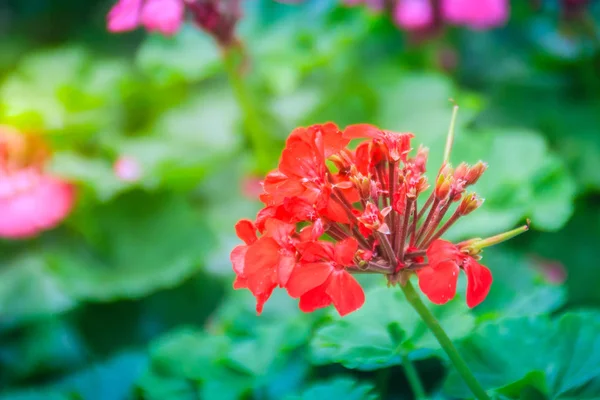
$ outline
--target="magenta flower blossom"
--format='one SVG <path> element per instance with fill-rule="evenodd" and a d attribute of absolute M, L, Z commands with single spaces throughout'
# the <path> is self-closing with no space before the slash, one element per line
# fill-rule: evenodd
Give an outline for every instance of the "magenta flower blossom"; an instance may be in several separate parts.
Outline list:
<path fill-rule="evenodd" d="M 400 27 L 407 30 L 419 30 L 424 29 L 432 25 L 434 19 L 433 10 L 430 0 L 401 0 L 396 3 L 393 17 L 396 24 Z"/>
<path fill-rule="evenodd" d="M 25 135 L 7 127 L 0 127 L 0 147 L 2 152 L 0 159 L 0 237 L 15 239 L 31 237 L 41 232 L 55 227 L 71 212 L 75 199 L 75 189 L 73 185 L 44 171 L 43 166 L 48 154 L 45 148 L 39 139 Z"/>
<path fill-rule="evenodd" d="M 141 25 L 151 32 L 157 31 L 168 36 L 175 34 L 179 29 L 184 19 L 185 7 L 183 0 L 119 0 L 110 11 L 107 17 L 107 27 L 110 32 L 123 32 L 133 30 Z"/>
<path fill-rule="evenodd" d="M 113 166 L 114 173 L 119 180 L 126 182 L 133 182 L 137 181 L 141 178 L 142 174 L 142 169 L 139 163 L 136 158 L 125 156 L 120 156 L 116 161 Z"/>
<path fill-rule="evenodd" d="M 464 25 L 477 30 L 487 29 L 504 25 L 507 21 L 509 16 L 509 0 L 442 0 L 441 5 L 442 16 L 448 23 L 458 25 Z"/>

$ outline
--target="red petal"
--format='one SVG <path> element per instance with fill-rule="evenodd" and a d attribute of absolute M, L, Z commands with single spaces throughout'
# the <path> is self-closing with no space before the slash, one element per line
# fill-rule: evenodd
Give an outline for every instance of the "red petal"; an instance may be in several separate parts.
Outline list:
<path fill-rule="evenodd" d="M 466 299 L 467 305 L 471 308 L 475 307 L 483 301 L 489 293 L 493 279 L 491 272 L 488 268 L 480 264 L 473 257 L 467 257 L 463 263 L 463 267 L 467 276 L 467 286 Z"/>
<path fill-rule="evenodd" d="M 329 200 L 325 209 L 321 210 L 321 214 L 325 217 L 335 222 L 338 222 L 346 224 L 350 222 L 348 215 L 342 205 L 335 201 Z"/>
<path fill-rule="evenodd" d="M 239 276 L 243 276 L 244 272 L 245 257 L 248 247 L 249 246 L 244 245 L 240 245 L 235 247 L 232 251 L 230 255 L 230 260 L 231 260 L 234 272 Z"/>
<path fill-rule="evenodd" d="M 296 265 L 296 257 L 293 254 L 281 255 L 277 268 L 278 282 L 280 287 L 285 287 Z"/>
<path fill-rule="evenodd" d="M 332 266 L 328 263 L 324 262 L 320 262 L 316 263 L 312 263 L 300 264 L 292 273 L 287 283 L 287 288 L 288 292 L 291 297 L 299 297 L 311 290 L 323 284 L 327 279 L 333 270 Z"/>
<path fill-rule="evenodd" d="M 287 223 L 276 219 L 272 218 L 265 221 L 265 230 L 264 234 L 273 238 L 277 244 L 281 247 L 288 247 L 291 239 L 291 235 L 295 230 L 295 225 Z"/>
<path fill-rule="evenodd" d="M 244 266 L 244 274 L 247 279 L 248 287 L 255 295 L 273 289 L 277 281 L 277 266 L 279 262 L 279 246 L 272 238 L 262 236 L 255 243 L 248 247 L 246 254 Z"/>
<path fill-rule="evenodd" d="M 327 282 L 307 292 L 300 297 L 299 308 L 304 312 L 312 312 L 318 309 L 323 308 L 329 306 L 332 302 L 331 298 L 326 292 Z"/>
<path fill-rule="evenodd" d="M 275 171 L 268 174 L 263 184 L 265 192 L 271 195 L 270 202 L 274 204 L 281 204 L 286 197 L 292 197 L 301 195 L 305 190 L 305 188 L 300 181 L 293 178 L 290 178 L 279 171 Z"/>
<path fill-rule="evenodd" d="M 247 288 L 247 284 L 246 279 L 239 276 L 236 276 L 236 277 L 233 284 L 233 288 L 237 290 L 238 289 L 240 289 Z"/>
<path fill-rule="evenodd" d="M 332 243 L 323 241 L 316 242 L 310 243 L 304 247 L 301 257 L 302 260 L 308 262 L 315 262 L 323 260 L 328 261 L 334 261 L 335 257 L 335 252 L 334 247 Z"/>
<path fill-rule="evenodd" d="M 442 262 L 448 260 L 458 261 L 457 257 L 461 254 L 458 249 L 453 243 L 443 240 L 439 239 L 431 243 L 429 247 L 426 252 L 428 259 L 429 264 L 433 267 Z"/>
<path fill-rule="evenodd" d="M 348 266 L 354 264 L 354 256 L 357 251 L 358 247 L 358 243 L 355 238 L 349 237 L 335 244 L 335 261 L 338 265 L 342 266 Z"/>
<path fill-rule="evenodd" d="M 324 227 L 323 221 L 320 217 L 313 222 L 311 233 L 311 239 L 315 241 L 319 239 L 324 233 L 325 230 Z"/>
<path fill-rule="evenodd" d="M 361 286 L 359 284 L 351 274 L 344 270 L 336 270 L 332 275 L 326 290 L 340 316 L 343 316 L 358 309 L 364 304 L 365 296 Z"/>
<path fill-rule="evenodd" d="M 242 219 L 235 225 L 236 235 L 248 245 L 251 244 L 257 240 L 256 229 L 252 221 L 246 219 Z"/>
<path fill-rule="evenodd" d="M 325 172 L 325 167 L 324 160 L 315 153 L 315 148 L 307 143 L 303 142 L 295 142 L 293 145 L 283 150 L 279 165 L 279 170 L 288 177 L 300 179 L 305 178 L 320 178 Z"/>
<path fill-rule="evenodd" d="M 444 304 L 454 297 L 456 293 L 456 286 L 460 269 L 456 263 L 452 261 L 443 261 L 434 268 L 430 267 L 426 267 L 417 271 L 419 282 L 419 286 L 421 290 L 428 298 L 432 302 L 436 304 Z"/>
<path fill-rule="evenodd" d="M 264 292 L 258 293 L 260 294 L 255 295 L 257 301 L 256 308 L 257 315 L 261 314 L 265 303 L 270 297 L 274 288 L 275 287 L 271 287 L 271 288 Z"/>
<path fill-rule="evenodd" d="M 340 151 L 349 143 L 348 139 L 343 137 L 342 133 L 334 123 L 327 123 L 321 126 L 323 138 L 324 146 L 324 156 L 327 157 Z"/>
<path fill-rule="evenodd" d="M 375 126 L 367 124 L 357 124 L 353 125 L 347 126 L 343 133 L 343 137 L 347 139 L 368 138 L 377 138 L 382 137 L 383 133 L 380 129 Z"/>

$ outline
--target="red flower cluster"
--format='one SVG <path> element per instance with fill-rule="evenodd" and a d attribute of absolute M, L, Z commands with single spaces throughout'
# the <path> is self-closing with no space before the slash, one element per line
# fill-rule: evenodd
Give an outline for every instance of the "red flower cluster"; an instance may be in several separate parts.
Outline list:
<path fill-rule="evenodd" d="M 482 302 L 488 294 L 492 281 L 491 271 L 477 262 L 481 249 L 524 231 L 525 227 L 485 240 L 476 239 L 455 245 L 440 238 L 456 220 L 478 208 L 483 202 L 473 193 L 466 193 L 466 189 L 477 181 L 487 167 L 482 161 L 472 166 L 463 163 L 454 169 L 446 162 L 441 165 L 431 195 L 420 205 L 418 199 L 429 187 L 425 172 L 427 149 L 419 148 L 413 156 L 409 156 L 413 134 L 389 132 L 367 124 L 349 126 L 343 132 L 333 123 L 294 129 L 287 141 L 277 169 L 266 175 L 260 200 L 266 205 L 258 214 L 255 221 L 241 220 L 236 226 L 237 236 L 246 243 L 236 247 L 230 255 L 236 277 L 234 288 L 248 288 L 257 299 L 257 310 L 259 314 L 275 287 L 285 288 L 291 297 L 298 298 L 301 310 L 308 312 L 333 304 L 341 316 L 360 308 L 365 298 L 361 287 L 352 275 L 358 273 L 377 273 L 385 275 L 391 284 L 404 283 L 412 274 L 417 273 L 421 290 L 433 303 L 442 304 L 454 297 L 459 270 L 464 270 L 467 277 L 467 303 L 471 308 Z M 367 138 L 353 150 L 347 147 L 351 139 Z"/>

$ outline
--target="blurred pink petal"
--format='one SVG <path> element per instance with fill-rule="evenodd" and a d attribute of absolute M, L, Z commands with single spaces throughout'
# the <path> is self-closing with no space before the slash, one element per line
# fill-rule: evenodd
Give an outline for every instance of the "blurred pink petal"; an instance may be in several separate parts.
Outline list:
<path fill-rule="evenodd" d="M 146 0 L 141 13 L 141 22 L 149 32 L 157 31 L 169 36 L 177 33 L 183 21 L 185 8 L 184 5 L 183 0 Z"/>
<path fill-rule="evenodd" d="M 140 20 L 140 8 L 143 0 L 119 0 L 108 13 L 107 20 L 108 20 L 107 27 L 110 32 L 123 32 L 132 30 L 139 26 Z"/>
<path fill-rule="evenodd" d="M 16 239 L 30 237 L 56 226 L 70 213 L 73 207 L 75 198 L 75 190 L 74 186 L 53 176 L 47 175 L 33 169 L 24 169 L 14 172 L 0 175 L 0 237 Z"/>
<path fill-rule="evenodd" d="M 260 196 L 264 192 L 262 184 L 262 179 L 256 176 L 245 176 L 242 180 L 241 184 L 242 190 L 242 194 L 246 197 L 251 199 L 255 199 Z"/>
<path fill-rule="evenodd" d="M 507 21 L 509 16 L 509 4 L 508 0 L 442 0 L 442 15 L 447 22 L 458 25 L 464 25 L 474 29 L 487 29 L 504 25 Z"/>
<path fill-rule="evenodd" d="M 142 174 L 142 169 L 140 164 L 136 159 L 131 157 L 124 156 L 117 159 L 113 166 L 115 174 L 120 180 L 127 182 L 133 182 L 137 181 L 141 178 Z"/>
<path fill-rule="evenodd" d="M 400 0 L 397 4 L 394 11 L 394 20 L 397 25 L 407 30 L 420 30 L 429 27 L 433 21 L 433 10 L 429 0 Z"/>

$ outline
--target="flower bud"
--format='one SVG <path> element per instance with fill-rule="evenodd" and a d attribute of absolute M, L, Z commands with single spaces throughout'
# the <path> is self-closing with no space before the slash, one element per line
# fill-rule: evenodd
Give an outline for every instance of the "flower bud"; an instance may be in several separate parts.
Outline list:
<path fill-rule="evenodd" d="M 471 185 L 475 184 L 486 170 L 487 168 L 487 163 L 481 162 L 483 161 L 478 161 L 477 163 L 470 168 L 465 177 L 465 180 L 467 185 Z"/>
<path fill-rule="evenodd" d="M 454 172 L 454 179 L 457 180 L 466 180 L 466 177 L 470 169 L 470 168 L 467 163 L 461 162 L 456 168 Z"/>
<path fill-rule="evenodd" d="M 442 172 L 438 177 L 435 188 L 435 195 L 438 200 L 443 200 L 449 195 L 453 180 L 451 173 L 447 175 Z"/>
<path fill-rule="evenodd" d="M 476 195 L 475 193 L 470 193 L 463 197 L 461 202 L 458 207 L 457 212 L 463 216 L 468 214 L 472 212 L 478 208 L 483 204 L 484 200 Z"/>

